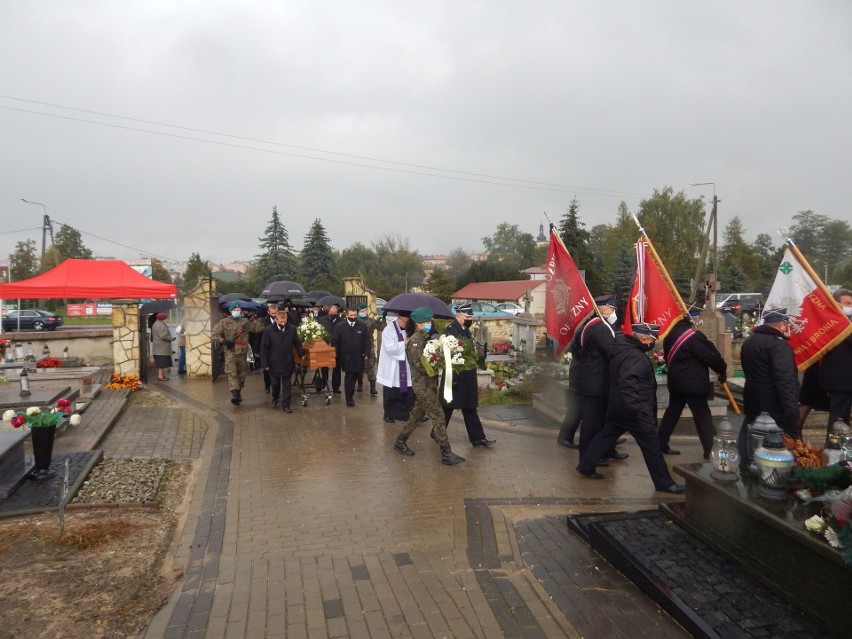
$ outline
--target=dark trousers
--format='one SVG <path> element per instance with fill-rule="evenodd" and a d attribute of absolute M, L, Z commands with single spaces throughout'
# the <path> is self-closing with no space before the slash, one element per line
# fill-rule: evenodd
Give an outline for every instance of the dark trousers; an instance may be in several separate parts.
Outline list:
<path fill-rule="evenodd" d="M 354 396 L 357 379 L 361 373 L 355 372 L 345 372 L 344 377 L 344 394 L 347 404 L 354 403 Z"/>
<path fill-rule="evenodd" d="M 471 443 L 482 440 L 486 438 L 483 427 L 476 408 L 465 408 L 459 409 L 462 413 L 469 440 Z M 453 413 L 454 409 L 448 406 L 444 406 L 443 410 L 445 418 L 445 425 L 448 425 Z"/>
<path fill-rule="evenodd" d="M 580 457 L 584 456 L 589 447 L 591 442 L 604 425 L 607 403 L 607 398 L 582 394 L 581 397 L 581 416 L 582 428 L 580 433 L 579 446 Z M 613 441 L 613 451 L 614 449 L 614 440 Z M 611 451 L 604 451 L 608 453 Z"/>
<path fill-rule="evenodd" d="M 612 422 L 607 422 L 590 443 L 588 448 L 581 458 L 577 470 L 582 473 L 590 474 L 596 471 L 596 462 L 613 449 L 618 438 L 626 432 L 631 434 L 640 448 L 647 468 L 656 489 L 665 489 L 675 483 L 669 471 L 660 449 L 656 430 L 653 421 L 641 420 L 632 421 L 629 425 Z M 586 427 L 584 421 L 583 430 L 581 436 Z"/>
<path fill-rule="evenodd" d="M 669 447 L 669 441 L 685 406 L 689 407 L 694 419 L 699 439 L 703 448 L 704 457 L 708 459 L 713 445 L 713 438 L 716 433 L 706 395 L 683 395 L 670 392 L 669 404 L 661 421 L 658 433 L 659 446 L 661 450 Z"/>
<path fill-rule="evenodd" d="M 333 391 L 339 391 L 341 384 L 341 366 L 337 365 L 332 369 L 331 382 L 331 387 Z M 320 369 L 324 386 L 328 385 L 329 368 L 325 367 Z"/>
<path fill-rule="evenodd" d="M 271 387 L 272 381 L 271 383 L 271 378 L 270 374 L 268 370 L 265 369 L 261 372 L 263 373 L 264 387 L 268 391 Z"/>
<path fill-rule="evenodd" d="M 566 412 L 557 439 L 558 441 L 569 442 L 573 442 L 577 430 L 581 422 L 581 411 L 582 395 L 569 387 L 566 393 Z"/>
<path fill-rule="evenodd" d="M 850 423 L 850 412 L 852 412 L 852 392 L 844 391 L 828 391 L 829 399 L 829 411 L 828 432 L 830 432 L 833 425 L 837 420 L 842 421 L 849 425 Z"/>
<path fill-rule="evenodd" d="M 270 380 L 271 396 L 274 401 L 278 400 L 280 395 L 282 402 L 282 408 L 290 406 L 291 396 L 291 379 L 289 375 L 283 376 L 272 374 L 269 375 Z"/>

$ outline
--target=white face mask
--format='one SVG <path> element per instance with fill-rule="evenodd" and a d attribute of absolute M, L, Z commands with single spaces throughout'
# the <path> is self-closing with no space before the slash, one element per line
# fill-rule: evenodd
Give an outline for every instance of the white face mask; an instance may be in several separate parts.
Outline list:
<path fill-rule="evenodd" d="M 846 316 L 848 317 L 852 317 L 852 307 L 843 307 L 843 310 Z"/>
<path fill-rule="evenodd" d="M 617 314 L 615 311 L 605 318 L 607 322 L 611 325 L 615 325 L 615 324 L 617 320 Z"/>

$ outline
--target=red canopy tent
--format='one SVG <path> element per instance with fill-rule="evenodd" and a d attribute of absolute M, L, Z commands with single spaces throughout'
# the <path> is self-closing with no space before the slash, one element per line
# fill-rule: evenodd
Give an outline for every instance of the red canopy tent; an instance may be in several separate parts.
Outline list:
<path fill-rule="evenodd" d="M 86 298 L 91 299 L 175 299 L 177 293 L 175 284 L 167 284 L 153 280 L 139 273 L 124 262 L 117 260 L 102 260 L 68 259 L 56 267 L 31 279 L 0 285 L 0 299 Z"/>

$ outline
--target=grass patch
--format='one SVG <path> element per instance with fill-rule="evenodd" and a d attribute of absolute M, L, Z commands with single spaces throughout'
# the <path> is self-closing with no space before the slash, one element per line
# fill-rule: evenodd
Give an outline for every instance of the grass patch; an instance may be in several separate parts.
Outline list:
<path fill-rule="evenodd" d="M 111 325 L 112 321 L 110 316 L 78 317 L 71 317 L 63 316 L 64 325 L 69 326 L 92 325 Z"/>
<path fill-rule="evenodd" d="M 522 383 L 510 386 L 507 386 L 502 389 L 490 389 L 480 390 L 479 397 L 479 404 L 484 406 L 503 405 L 530 404 L 532 400 L 532 395 L 534 390 L 532 384 L 526 383 Z"/>
<path fill-rule="evenodd" d="M 111 518 L 104 521 L 97 521 L 84 524 L 71 531 L 66 532 L 59 540 L 59 545 L 64 547 L 82 550 L 101 546 L 111 542 L 125 539 L 141 528 L 141 525 L 115 518 Z"/>

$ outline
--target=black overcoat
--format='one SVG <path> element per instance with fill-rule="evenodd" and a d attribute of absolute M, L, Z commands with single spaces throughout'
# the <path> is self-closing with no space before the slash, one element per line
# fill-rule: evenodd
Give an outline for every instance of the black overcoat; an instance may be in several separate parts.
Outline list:
<path fill-rule="evenodd" d="M 744 342 L 741 351 L 741 359 L 745 380 L 743 397 L 744 401 L 744 408 L 747 419 L 752 420 L 762 412 L 767 412 L 787 432 L 794 430 L 798 419 L 798 406 L 799 384 L 797 370 L 792 349 L 786 337 L 779 331 L 767 325 L 762 325 L 755 328 L 752 334 Z"/>
<path fill-rule="evenodd" d="M 478 403 L 477 369 L 472 369 L 465 371 L 453 373 L 452 386 L 453 401 L 449 404 L 444 400 L 442 390 L 439 394 L 441 405 L 456 409 L 477 409 Z M 472 339 L 472 335 L 469 329 L 455 320 L 444 329 L 445 335 L 451 335 L 459 339 Z M 438 388 L 443 390 L 444 378 L 442 373 Z"/>
<path fill-rule="evenodd" d="M 830 350 L 823 358 L 820 365 L 820 381 L 823 389 L 832 392 L 852 392 L 852 334 L 843 341 Z"/>
<path fill-rule="evenodd" d="M 607 351 L 610 355 L 609 366 L 609 391 L 606 416 L 607 422 L 611 421 L 619 425 L 633 425 L 653 428 L 656 415 L 656 380 L 652 364 L 640 341 L 631 335 L 617 335 Z"/>
<path fill-rule="evenodd" d="M 569 371 L 569 382 L 572 388 L 585 395 L 600 397 L 608 397 L 610 384 L 609 369 L 610 351 L 615 339 L 614 331 L 606 321 L 597 316 L 594 316 L 580 326 L 571 344 L 572 359 Z"/>
<path fill-rule="evenodd" d="M 303 358 L 305 353 L 294 326 L 285 325 L 283 332 L 276 323 L 266 327 L 262 333 L 261 344 L 261 360 L 264 368 L 269 368 L 270 375 L 283 376 L 288 376 L 292 374 L 294 367 L 294 350 Z"/>
<path fill-rule="evenodd" d="M 697 331 L 680 345 L 672 359 L 671 354 L 672 349 L 682 335 L 692 328 L 691 322 L 686 318 L 676 323 L 663 341 L 664 351 L 668 369 L 667 384 L 669 390 L 680 395 L 707 396 L 710 385 L 708 367 L 720 375 L 726 374 L 727 364 L 722 356 L 710 340 L 702 332 Z"/>

